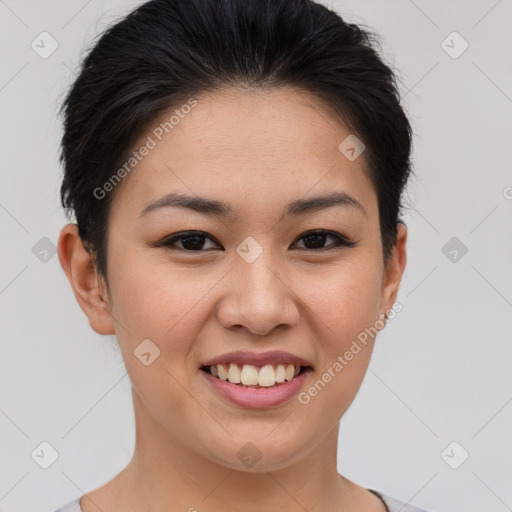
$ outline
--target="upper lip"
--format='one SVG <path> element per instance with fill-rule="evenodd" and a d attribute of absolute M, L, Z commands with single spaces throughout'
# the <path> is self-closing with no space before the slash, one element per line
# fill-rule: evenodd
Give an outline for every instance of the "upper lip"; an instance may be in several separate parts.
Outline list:
<path fill-rule="evenodd" d="M 310 362 L 296 355 L 283 351 L 271 351 L 259 353 L 248 351 L 234 351 L 217 356 L 202 363 L 201 366 L 210 366 L 218 364 L 236 363 L 241 364 L 251 364 L 255 366 L 261 366 L 269 364 L 292 364 L 300 366 L 313 366 Z"/>

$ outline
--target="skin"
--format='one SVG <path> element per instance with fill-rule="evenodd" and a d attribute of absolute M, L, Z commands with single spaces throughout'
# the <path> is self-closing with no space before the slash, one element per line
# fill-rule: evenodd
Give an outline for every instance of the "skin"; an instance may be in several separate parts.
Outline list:
<path fill-rule="evenodd" d="M 97 334 L 116 334 L 131 381 L 136 423 L 135 454 L 126 468 L 108 483 L 81 498 L 83 512 L 124 510 L 181 511 L 260 511 L 263 507 L 283 511 L 385 511 L 384 505 L 375 495 L 336 472 L 339 421 L 357 394 L 369 364 L 374 338 L 306 405 L 294 398 L 277 408 L 249 409 L 227 402 L 205 383 L 198 367 L 209 358 L 238 349 L 257 351 L 284 350 L 309 360 L 314 368 L 304 389 L 310 386 L 349 348 L 358 335 L 393 307 L 406 262 L 406 227 L 400 224 L 396 244 L 386 267 L 383 263 L 377 197 L 367 173 L 364 155 L 350 162 L 337 148 L 350 133 L 313 95 L 290 88 L 259 91 L 230 88 L 197 96 L 198 103 L 117 187 L 108 224 L 107 270 L 109 290 L 84 249 L 73 223 L 62 228 L 57 253 L 79 304 Z M 144 206 L 170 192 L 195 195 L 230 203 L 239 215 L 239 220 L 222 219 L 175 207 L 159 208 L 139 218 Z M 335 206 L 296 217 L 281 218 L 286 203 L 335 191 L 347 192 L 362 204 L 366 213 L 349 206 Z M 151 246 L 162 238 L 191 229 L 207 234 L 201 249 L 185 252 L 179 240 L 174 248 Z M 310 230 L 326 229 L 356 242 L 355 247 L 335 246 L 336 239 L 328 237 L 314 245 L 303 237 Z M 147 337 L 160 348 L 160 357 L 145 367 L 132 352 Z M 253 263 L 247 263 L 235 250 L 248 235 L 254 238 L 264 251 Z M 250 441 L 263 454 L 259 462 L 249 470 L 236 455 Z M 333 247 L 323 252 L 313 247 Z"/>

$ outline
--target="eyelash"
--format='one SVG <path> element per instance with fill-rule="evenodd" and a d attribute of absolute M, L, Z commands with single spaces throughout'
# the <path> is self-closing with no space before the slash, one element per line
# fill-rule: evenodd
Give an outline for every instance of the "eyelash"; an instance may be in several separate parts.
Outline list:
<path fill-rule="evenodd" d="M 342 236 L 337 233 L 326 230 L 313 230 L 307 232 L 297 239 L 297 241 L 312 235 L 326 235 L 324 236 L 335 238 L 337 242 L 326 247 L 318 249 L 299 248 L 299 250 L 303 250 L 317 252 L 322 252 L 339 248 L 344 247 L 350 248 L 355 246 L 356 242 L 351 241 Z M 212 237 L 201 231 L 189 231 L 163 239 L 154 245 L 158 247 L 163 247 L 171 249 L 177 249 L 184 252 L 193 253 L 207 252 L 212 249 L 201 250 L 191 250 L 176 246 L 175 242 L 182 239 L 196 236 L 197 237 L 207 238 L 217 243 Z"/>

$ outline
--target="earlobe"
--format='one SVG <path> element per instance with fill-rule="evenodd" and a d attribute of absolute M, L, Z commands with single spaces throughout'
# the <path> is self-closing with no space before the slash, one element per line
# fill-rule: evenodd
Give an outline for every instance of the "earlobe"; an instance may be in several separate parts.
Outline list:
<path fill-rule="evenodd" d="M 396 243 L 392 249 L 392 253 L 387 263 L 384 273 L 381 301 L 382 312 L 384 314 L 392 308 L 397 296 L 399 287 L 407 261 L 406 253 L 407 229 L 404 223 L 397 224 L 397 236 Z"/>
<path fill-rule="evenodd" d="M 96 266 L 86 250 L 78 233 L 78 226 L 74 224 L 68 224 L 61 229 L 58 244 L 58 255 L 60 263 L 70 283 L 76 298 L 81 308 L 86 315 L 93 330 L 99 334 L 115 334 L 114 324 L 110 311 L 110 306 L 107 294 L 101 291 L 103 281 L 97 272 Z"/>

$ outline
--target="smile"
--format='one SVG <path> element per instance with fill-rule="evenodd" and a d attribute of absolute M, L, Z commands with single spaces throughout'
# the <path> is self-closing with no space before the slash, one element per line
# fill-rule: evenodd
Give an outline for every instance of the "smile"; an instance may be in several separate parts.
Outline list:
<path fill-rule="evenodd" d="M 287 402 L 300 392 L 313 371 L 312 367 L 298 366 L 291 364 L 266 365 L 259 367 L 252 365 L 243 365 L 231 363 L 205 366 L 201 367 L 199 372 L 204 378 L 216 396 L 233 404 L 251 409 L 257 409 L 277 407 Z M 254 384 L 244 384 L 244 382 L 258 382 Z"/>
<path fill-rule="evenodd" d="M 221 381 L 226 381 L 243 387 L 260 388 L 267 388 L 276 387 L 290 381 L 309 368 L 298 365 L 290 364 L 267 365 L 259 366 L 248 364 L 243 364 L 230 363 L 205 366 L 200 368 Z"/>

